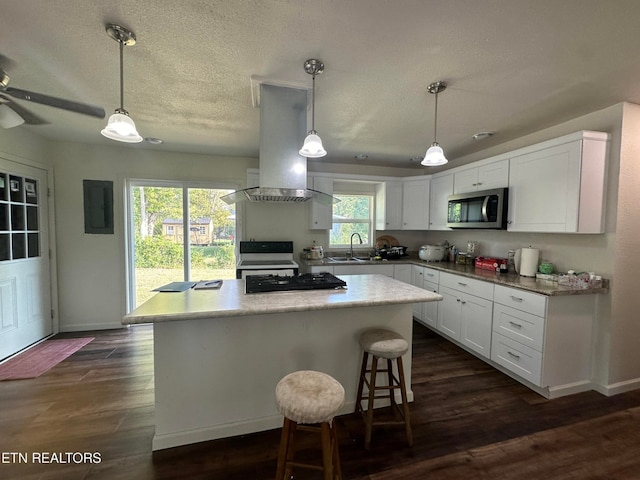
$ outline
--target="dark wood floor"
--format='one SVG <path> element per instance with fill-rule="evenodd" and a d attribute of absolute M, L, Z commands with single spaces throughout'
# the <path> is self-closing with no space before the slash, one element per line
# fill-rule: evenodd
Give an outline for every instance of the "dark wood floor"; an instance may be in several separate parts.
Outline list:
<path fill-rule="evenodd" d="M 352 414 L 338 418 L 343 475 L 348 480 L 459 479 L 640 479 L 640 390 L 609 398 L 590 392 L 548 401 L 416 323 L 414 334 L 413 387 L 416 400 L 412 405 L 414 447 L 406 447 L 402 428 L 375 431 L 371 451 L 364 451 L 362 421 Z M 124 330 L 90 333 L 96 340 L 38 379 L 0 382 L 0 479 L 137 479 L 199 479 L 260 480 L 274 477 L 280 429 L 151 453 L 153 406 L 152 328 L 145 326 Z M 74 452 L 98 452 L 101 463 L 59 463 L 39 464 L 32 461 L 32 453 L 55 452 L 62 458 Z M 11 461 L 11 452 L 27 454 L 28 462 Z M 302 455 L 310 454 L 313 443 L 304 441 Z M 318 478 L 314 472 L 303 472 L 295 478 Z M 87 336 L 83 333 L 58 335 L 60 337 Z"/>

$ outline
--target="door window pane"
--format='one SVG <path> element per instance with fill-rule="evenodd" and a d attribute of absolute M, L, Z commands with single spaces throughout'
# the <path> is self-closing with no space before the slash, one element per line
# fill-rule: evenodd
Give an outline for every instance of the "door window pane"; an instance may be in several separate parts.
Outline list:
<path fill-rule="evenodd" d="M 156 293 L 153 289 L 174 281 L 197 281 L 202 279 L 235 278 L 235 209 L 218 199 L 233 190 L 221 189 L 134 185 L 131 192 L 133 221 L 134 280 L 135 291 L 130 294 L 136 297 L 130 304 L 137 307 Z M 188 195 L 187 210 L 183 206 Z"/>

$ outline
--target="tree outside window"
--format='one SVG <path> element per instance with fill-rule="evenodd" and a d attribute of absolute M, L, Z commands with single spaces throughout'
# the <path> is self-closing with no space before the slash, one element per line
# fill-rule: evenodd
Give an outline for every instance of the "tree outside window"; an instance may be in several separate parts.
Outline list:
<path fill-rule="evenodd" d="M 342 201 L 333 205 L 333 220 L 332 229 L 330 233 L 330 246 L 340 248 L 349 247 L 351 235 L 356 232 L 361 236 L 363 243 L 361 246 L 357 240 L 357 236 L 354 240 L 359 247 L 373 247 L 372 239 L 373 235 L 372 227 L 373 223 L 373 195 L 339 194 L 333 194 Z"/>

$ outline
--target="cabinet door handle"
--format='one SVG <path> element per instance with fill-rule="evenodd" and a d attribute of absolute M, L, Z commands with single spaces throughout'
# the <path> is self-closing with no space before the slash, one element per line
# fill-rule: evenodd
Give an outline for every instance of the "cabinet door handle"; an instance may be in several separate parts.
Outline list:
<path fill-rule="evenodd" d="M 459 284 L 457 285 L 463 286 L 467 286 L 467 283 L 460 282 L 456 282 Z"/>
<path fill-rule="evenodd" d="M 514 301 L 518 302 L 522 302 L 523 300 L 523 298 L 512 296 L 509 297 Z"/>
<path fill-rule="evenodd" d="M 457 302 L 461 302 L 461 299 L 457 298 L 459 299 L 456 299 Z"/>
<path fill-rule="evenodd" d="M 466 301 L 461 301 L 462 304 L 466 304 Z"/>
<path fill-rule="evenodd" d="M 519 360 L 520 358 L 520 356 L 511 352 L 512 351 L 507 351 L 507 354 L 514 358 Z"/>
<path fill-rule="evenodd" d="M 430 277 L 434 277 L 434 274 L 430 273 L 425 274 Z"/>
<path fill-rule="evenodd" d="M 483 184 L 483 182 L 479 182 L 475 185 L 479 185 L 478 186 Z"/>
<path fill-rule="evenodd" d="M 522 327 L 522 325 L 514 322 L 513 321 L 509 321 L 509 324 L 516 328 L 521 329 Z"/>

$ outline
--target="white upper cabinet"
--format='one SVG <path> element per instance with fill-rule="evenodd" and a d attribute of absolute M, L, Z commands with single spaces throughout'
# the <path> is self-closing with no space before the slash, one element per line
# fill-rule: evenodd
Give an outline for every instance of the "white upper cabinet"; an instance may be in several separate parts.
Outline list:
<path fill-rule="evenodd" d="M 435 176 L 431 179 L 429 210 L 429 230 L 451 230 L 447 226 L 447 216 L 448 196 L 453 194 L 454 174 L 445 174 L 447 175 Z"/>
<path fill-rule="evenodd" d="M 493 189 L 507 187 L 509 180 L 509 160 L 505 158 L 506 159 L 462 170 L 454 174 L 454 187 L 453 189 L 455 194 Z"/>
<path fill-rule="evenodd" d="M 319 203 L 315 201 L 311 201 L 309 212 L 310 212 L 309 221 L 309 229 L 314 230 L 330 230 L 332 227 L 332 205 L 327 205 Z M 312 177 L 312 180 L 308 180 L 309 188 L 331 195 L 333 194 L 333 179 L 324 177 Z"/>
<path fill-rule="evenodd" d="M 429 211 L 430 189 L 430 178 L 417 180 L 407 180 L 403 182 L 402 219 L 402 229 L 407 230 L 427 230 L 429 227 Z"/>
<path fill-rule="evenodd" d="M 386 181 L 376 185 L 376 230 L 400 230 L 402 227 L 402 205 L 403 185 L 401 181 Z"/>
<path fill-rule="evenodd" d="M 522 154 L 510 158 L 508 221 L 508 231 L 529 232 L 598 233 L 604 233 L 606 161 L 608 134 L 599 132 L 580 132 L 522 150 Z"/>

